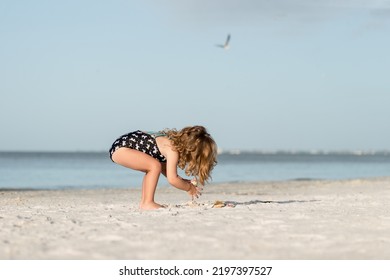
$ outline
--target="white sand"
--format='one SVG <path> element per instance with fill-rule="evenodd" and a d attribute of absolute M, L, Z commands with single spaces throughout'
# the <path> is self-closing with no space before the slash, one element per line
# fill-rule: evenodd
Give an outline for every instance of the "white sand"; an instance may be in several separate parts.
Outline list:
<path fill-rule="evenodd" d="M 390 177 L 366 180 L 332 181 L 301 181 L 208 185 L 204 194 L 197 204 L 189 204 L 187 194 L 171 187 L 162 187 L 157 190 L 156 202 L 168 204 L 166 209 L 148 212 L 138 210 L 140 190 L 111 189 L 107 190 L 16 191 L 0 191 L 0 259 L 222 259 L 390 259 Z M 215 200 L 221 200 L 235 207 L 211 208 Z"/>

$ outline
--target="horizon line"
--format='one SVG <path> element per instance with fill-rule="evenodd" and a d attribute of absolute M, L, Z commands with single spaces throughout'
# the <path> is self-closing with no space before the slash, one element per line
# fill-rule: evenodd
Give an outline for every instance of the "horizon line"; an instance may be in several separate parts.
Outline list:
<path fill-rule="evenodd" d="M 359 155 L 382 154 L 390 154 L 390 149 L 349 149 L 351 150 L 343 149 L 275 149 L 271 150 L 255 149 L 218 149 L 218 155 L 226 154 L 233 155 L 246 154 L 250 153 L 255 154 L 309 154 L 315 155 L 326 154 L 348 154 Z M 102 150 L 0 150 L 0 153 L 109 153 L 108 151 Z"/>

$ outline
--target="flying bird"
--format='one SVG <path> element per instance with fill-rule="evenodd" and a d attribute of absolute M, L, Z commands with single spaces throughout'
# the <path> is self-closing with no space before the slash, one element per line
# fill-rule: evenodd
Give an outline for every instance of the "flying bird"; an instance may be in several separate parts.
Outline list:
<path fill-rule="evenodd" d="M 228 50 L 230 46 L 229 47 L 230 38 L 231 38 L 230 34 L 228 34 L 225 42 L 223 45 L 219 44 L 215 46 L 222 48 L 226 50 Z"/>

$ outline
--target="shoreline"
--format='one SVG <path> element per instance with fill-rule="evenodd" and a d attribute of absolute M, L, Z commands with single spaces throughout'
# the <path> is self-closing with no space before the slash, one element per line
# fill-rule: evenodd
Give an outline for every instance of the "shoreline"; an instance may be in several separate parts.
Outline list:
<path fill-rule="evenodd" d="M 330 260 L 351 259 L 366 259 L 371 260 L 390 259 L 390 187 L 390 177 L 366 179 L 336 180 L 300 180 L 246 183 L 223 183 L 206 185 L 204 195 L 195 203 L 190 202 L 187 194 L 171 187 L 158 187 L 156 193 L 156 202 L 166 204 L 168 208 L 152 211 L 139 211 L 140 189 L 108 189 L 6 190 L 0 189 L 0 221 L 2 228 L 0 235 L 0 259 L 95 259 L 130 259 L 139 260 L 168 259 L 198 260 L 215 259 L 227 260 L 233 259 L 305 260 L 310 259 Z"/>
<path fill-rule="evenodd" d="M 271 184 L 301 182 L 303 183 L 308 182 L 345 182 L 358 180 L 363 181 L 375 181 L 379 180 L 383 181 L 390 180 L 390 176 L 371 176 L 367 177 L 339 178 L 319 178 L 301 177 L 288 179 L 272 180 L 248 180 L 242 181 L 238 180 L 230 181 L 222 181 L 212 182 L 206 185 L 206 189 L 210 187 L 224 185 L 245 185 L 249 184 L 253 185 L 266 184 Z M 0 186 L 0 192 L 8 192 L 51 191 L 70 191 L 101 190 L 140 190 L 141 186 L 130 185 L 128 186 L 117 186 L 113 187 L 101 186 L 70 186 L 48 187 L 18 187 Z M 159 183 L 157 187 L 157 191 L 166 188 L 172 188 L 167 181 L 164 183 Z M 165 182 L 165 179 L 161 180 Z"/>

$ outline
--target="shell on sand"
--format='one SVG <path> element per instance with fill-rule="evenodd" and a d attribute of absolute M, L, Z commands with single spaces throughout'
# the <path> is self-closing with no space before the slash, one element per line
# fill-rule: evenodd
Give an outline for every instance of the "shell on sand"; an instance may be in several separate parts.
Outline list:
<path fill-rule="evenodd" d="M 216 200 L 218 201 L 215 201 L 212 207 L 213 208 L 222 208 L 226 206 L 226 205 L 224 201 Z"/>

